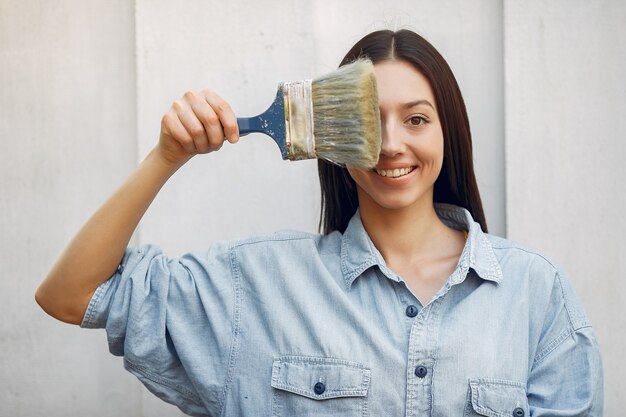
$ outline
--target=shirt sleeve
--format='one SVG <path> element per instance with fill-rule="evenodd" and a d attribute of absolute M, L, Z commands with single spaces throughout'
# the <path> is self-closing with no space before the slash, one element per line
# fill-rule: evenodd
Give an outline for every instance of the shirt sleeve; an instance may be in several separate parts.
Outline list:
<path fill-rule="evenodd" d="M 87 328 L 106 328 L 109 349 L 112 354 L 124 357 L 124 367 L 138 378 L 148 389 L 160 398 L 179 407 L 185 413 L 196 416 L 219 415 L 220 409 L 229 368 L 234 325 L 235 297 L 227 244 L 215 244 L 208 252 L 188 254 L 179 259 L 170 259 L 164 256 L 158 247 L 150 245 L 140 248 L 128 248 L 116 273 L 96 290 L 88 306 L 81 326 Z"/>
<path fill-rule="evenodd" d="M 603 416 L 603 370 L 599 348 L 593 330 L 571 285 L 562 272 L 557 272 L 552 290 L 550 307 L 547 311 L 538 348 L 532 366 L 528 382 L 528 394 L 530 413 L 533 417 L 550 416 L 560 416 L 564 417 L 583 416 Z"/>

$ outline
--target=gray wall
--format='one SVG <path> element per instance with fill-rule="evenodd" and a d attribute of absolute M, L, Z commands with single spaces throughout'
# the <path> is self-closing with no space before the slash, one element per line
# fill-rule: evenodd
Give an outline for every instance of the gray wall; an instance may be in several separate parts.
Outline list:
<path fill-rule="evenodd" d="M 108 354 L 104 335 L 60 324 L 42 314 L 34 303 L 33 292 L 63 247 L 91 213 L 136 164 L 135 61 L 133 4 L 125 1 L 12 1 L 0 0 L 0 188 L 0 262 L 2 273 L 0 284 L 0 404 L 0 416 L 68 416 L 141 415 L 140 390 L 133 378 L 120 370 L 120 361 Z"/>
<path fill-rule="evenodd" d="M 273 97 L 278 81 L 308 78 L 334 69 L 347 49 L 364 34 L 375 29 L 410 27 L 427 37 L 446 56 L 463 90 L 475 140 L 475 164 L 492 234 L 507 235 L 544 251 L 568 270 L 597 330 L 604 354 L 607 377 L 607 416 L 618 416 L 619 397 L 625 392 L 618 352 L 624 349 L 623 317 L 614 317 L 623 298 L 618 273 L 624 251 L 625 222 L 617 215 L 624 205 L 623 187 L 609 179 L 626 177 L 617 157 L 624 154 L 624 85 L 619 77 L 625 71 L 625 8 L 619 1 L 593 3 L 563 0 L 550 2 L 476 1 L 331 1 L 291 2 L 158 1 L 0 0 L 0 263 L 5 274 L 0 283 L 0 350 L 0 416 L 77 415 L 178 416 L 178 410 L 153 398 L 107 351 L 105 333 L 59 324 L 36 308 L 32 293 L 71 236 L 156 142 L 161 114 L 188 89 L 215 88 L 241 116 L 261 112 Z M 135 235 L 134 244 L 157 242 L 170 256 L 206 246 L 215 240 L 271 231 L 282 227 L 315 231 L 319 206 L 315 161 L 283 162 L 273 141 L 253 134 L 236 145 L 191 161 L 164 188 Z"/>
<path fill-rule="evenodd" d="M 508 237 L 538 248 L 558 263 L 568 272 L 594 326 L 604 355 L 607 416 L 623 416 L 626 367 L 622 357 L 626 349 L 626 316 L 622 312 L 626 296 L 626 282 L 623 277 L 626 266 L 626 185 L 626 166 L 623 161 L 626 150 L 626 28 L 626 1 L 551 1 L 532 0 L 523 2 L 509 1 L 505 2 L 506 211 Z"/>

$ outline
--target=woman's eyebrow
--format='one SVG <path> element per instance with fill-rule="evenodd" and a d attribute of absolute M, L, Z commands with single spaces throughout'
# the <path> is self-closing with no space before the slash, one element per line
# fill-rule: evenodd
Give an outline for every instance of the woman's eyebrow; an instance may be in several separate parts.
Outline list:
<path fill-rule="evenodd" d="M 419 99 L 419 100 L 412 101 L 404 104 L 402 107 L 404 107 L 406 109 L 412 108 L 412 107 L 420 105 L 426 105 L 430 106 L 433 110 L 435 110 L 434 106 L 427 100 L 423 99 Z"/>

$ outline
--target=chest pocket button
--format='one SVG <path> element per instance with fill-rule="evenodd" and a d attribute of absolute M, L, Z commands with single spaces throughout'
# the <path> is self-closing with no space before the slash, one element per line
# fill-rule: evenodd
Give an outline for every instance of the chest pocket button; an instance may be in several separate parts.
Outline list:
<path fill-rule="evenodd" d="M 420 378 L 424 378 L 427 375 L 428 371 L 426 367 L 422 366 L 417 366 L 415 370 L 415 375 Z"/>
<path fill-rule="evenodd" d="M 469 394 L 468 403 L 465 412 L 464 417 L 489 416 L 496 417 L 525 417 L 528 412 L 528 405 L 526 391 L 524 382 L 490 378 L 469 379 Z"/>
<path fill-rule="evenodd" d="M 320 357 L 293 355 L 286 355 L 273 361 L 271 386 L 274 390 L 271 401 L 272 417 L 315 416 L 368 417 L 368 391 L 370 383 L 371 370 L 359 363 L 330 357 Z"/>

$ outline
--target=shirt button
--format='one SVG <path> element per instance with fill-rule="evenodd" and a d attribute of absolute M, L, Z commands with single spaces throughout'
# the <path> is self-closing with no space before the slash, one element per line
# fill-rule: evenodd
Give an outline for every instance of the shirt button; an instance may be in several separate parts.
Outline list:
<path fill-rule="evenodd" d="M 518 407 L 514 409 L 513 414 L 514 417 L 524 417 L 525 413 L 523 409 L 519 407 Z"/>
<path fill-rule="evenodd" d="M 416 316 L 418 314 L 418 310 L 416 306 L 414 305 L 409 305 L 406 309 L 405 313 L 406 313 L 407 316 L 412 318 Z"/>
<path fill-rule="evenodd" d="M 325 385 L 321 382 L 319 382 L 314 385 L 314 390 L 315 394 L 319 395 L 323 394 L 325 390 Z"/>
<path fill-rule="evenodd" d="M 420 377 L 418 378 L 423 378 L 426 376 L 428 372 L 426 367 L 420 365 L 416 367 L 415 372 L 416 376 Z"/>

